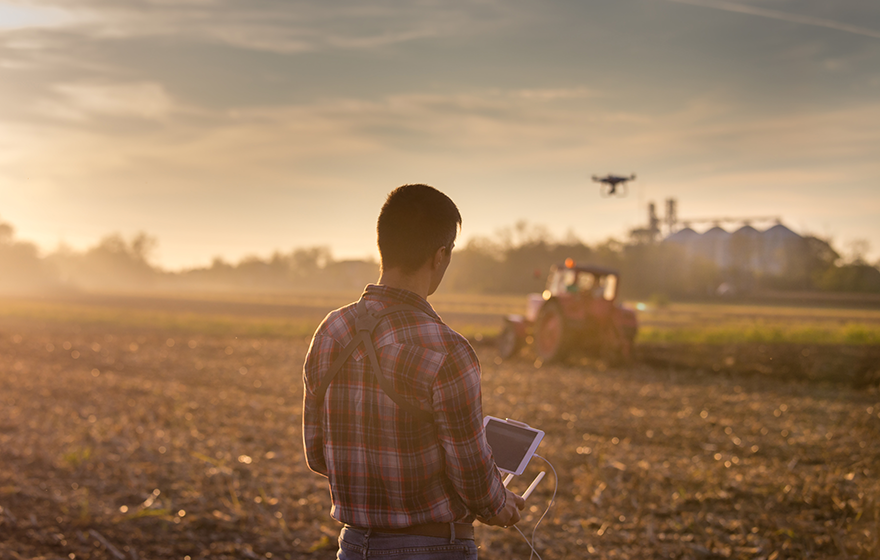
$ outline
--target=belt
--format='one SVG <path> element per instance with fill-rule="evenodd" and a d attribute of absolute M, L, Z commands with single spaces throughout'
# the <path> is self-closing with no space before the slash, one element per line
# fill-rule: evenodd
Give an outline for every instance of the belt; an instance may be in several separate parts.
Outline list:
<path fill-rule="evenodd" d="M 474 529 L 472 524 L 460 523 L 449 523 L 434 522 L 429 523 L 399 528 L 373 528 L 369 529 L 355 526 L 345 525 L 360 532 L 365 532 L 369 531 L 374 533 L 397 534 L 432 537 L 448 539 L 453 539 L 453 534 L 451 525 L 454 525 L 454 538 L 461 540 L 474 540 Z"/>

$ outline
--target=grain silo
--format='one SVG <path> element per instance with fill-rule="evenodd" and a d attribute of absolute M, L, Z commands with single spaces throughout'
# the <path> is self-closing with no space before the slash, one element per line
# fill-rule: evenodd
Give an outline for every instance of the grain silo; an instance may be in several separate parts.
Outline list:
<path fill-rule="evenodd" d="M 730 263 L 731 267 L 744 271 L 753 272 L 758 272 L 763 270 L 762 258 L 762 234 L 748 223 L 731 234 L 729 242 L 729 247 Z"/>
<path fill-rule="evenodd" d="M 725 269 L 729 267 L 731 262 L 730 255 L 729 246 L 731 234 L 719 226 L 715 226 L 702 234 L 696 243 L 696 254 L 709 260 L 713 260 L 720 269 Z"/>
<path fill-rule="evenodd" d="M 799 235 L 780 223 L 761 233 L 762 249 L 762 268 L 764 273 L 771 276 L 779 276 L 785 273 L 795 255 L 800 254 L 803 244 L 803 238 Z"/>

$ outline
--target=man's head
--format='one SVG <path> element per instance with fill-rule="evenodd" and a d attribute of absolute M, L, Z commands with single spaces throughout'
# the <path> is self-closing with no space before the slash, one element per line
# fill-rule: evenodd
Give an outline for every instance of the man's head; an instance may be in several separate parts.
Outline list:
<path fill-rule="evenodd" d="M 377 225 L 378 243 L 383 270 L 398 268 L 405 273 L 413 273 L 428 263 L 437 253 L 438 249 L 445 248 L 447 257 L 452 248 L 461 220 L 460 213 L 451 199 L 441 192 L 429 186 L 421 184 L 400 186 L 389 194 L 379 216 Z"/>

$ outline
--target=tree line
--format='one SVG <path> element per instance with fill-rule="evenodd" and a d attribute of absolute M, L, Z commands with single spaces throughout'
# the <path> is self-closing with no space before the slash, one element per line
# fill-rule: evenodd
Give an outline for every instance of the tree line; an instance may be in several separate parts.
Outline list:
<path fill-rule="evenodd" d="M 619 270 L 621 279 L 621 294 L 627 298 L 698 298 L 772 291 L 802 291 L 880 293 L 880 263 L 869 265 L 859 253 L 845 258 L 828 241 L 815 236 L 804 236 L 801 242 L 793 245 L 785 261 L 785 268 L 777 275 L 756 272 L 736 261 L 724 269 L 712 260 L 689 254 L 681 245 L 647 240 L 634 236 L 626 242 L 614 239 L 589 246 L 571 234 L 557 240 L 543 227 L 520 223 L 499 232 L 495 236 L 472 239 L 456 256 L 456 261 L 448 273 L 447 288 L 455 292 L 520 293 L 542 291 L 548 267 L 570 258 L 577 262 L 596 264 Z"/>
<path fill-rule="evenodd" d="M 542 290 L 549 267 L 570 258 L 578 262 L 602 265 L 621 271 L 621 294 L 627 298 L 702 298 L 717 295 L 720 287 L 728 286 L 742 293 L 769 290 L 880 293 L 880 269 L 858 256 L 843 258 L 828 240 L 807 235 L 781 274 L 761 276 L 737 265 L 722 269 L 712 261 L 689 255 L 678 245 L 635 239 L 624 241 L 612 239 L 591 246 L 570 234 L 558 240 L 546 228 L 521 222 L 487 237 L 475 237 L 457 249 L 441 290 L 451 293 L 520 294 Z M 328 247 L 297 248 L 263 258 L 251 255 L 233 264 L 216 257 L 210 265 L 179 271 L 165 271 L 150 261 L 157 244 L 155 238 L 142 233 L 128 239 L 118 234 L 108 235 L 86 250 L 79 251 L 62 246 L 43 257 L 35 244 L 15 239 L 13 226 L 0 221 L 0 291 L 21 293 L 66 290 L 124 290 L 311 291 L 356 290 L 378 279 L 379 264 L 369 260 L 336 260 Z"/>

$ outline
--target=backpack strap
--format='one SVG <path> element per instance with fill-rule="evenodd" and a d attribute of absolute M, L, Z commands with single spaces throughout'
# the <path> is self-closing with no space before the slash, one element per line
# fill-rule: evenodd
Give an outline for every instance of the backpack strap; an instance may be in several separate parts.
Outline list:
<path fill-rule="evenodd" d="M 387 307 L 376 313 L 368 312 L 365 301 L 362 297 L 356 304 L 356 334 L 331 365 L 322 382 L 316 391 L 318 402 L 323 403 L 324 397 L 328 387 L 359 344 L 363 342 L 374 373 L 381 388 L 400 408 L 428 423 L 434 423 L 432 414 L 407 401 L 398 393 L 394 390 L 392 385 L 383 373 L 371 336 L 373 331 L 382 318 L 393 313 L 403 311 L 411 311 L 426 314 L 425 312 L 413 306 L 406 304 L 397 304 Z"/>

